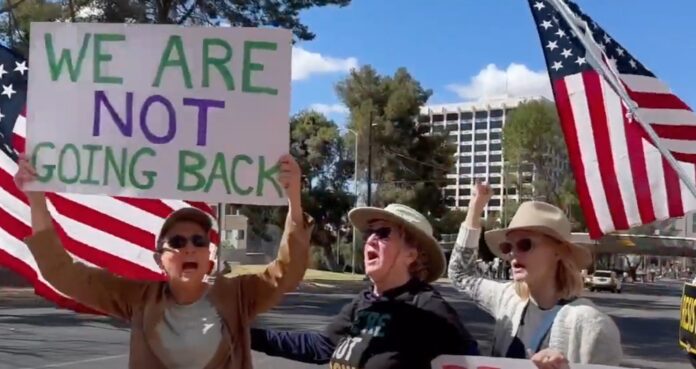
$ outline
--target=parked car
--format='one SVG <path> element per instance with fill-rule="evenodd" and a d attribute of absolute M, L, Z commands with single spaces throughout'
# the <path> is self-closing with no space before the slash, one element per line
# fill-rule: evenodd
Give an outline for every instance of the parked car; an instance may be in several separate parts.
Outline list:
<path fill-rule="evenodd" d="M 611 291 L 614 293 L 620 293 L 622 288 L 622 284 L 621 279 L 617 276 L 616 272 L 608 270 L 598 270 L 593 273 L 589 287 L 590 291 L 595 291 L 602 290 Z"/>

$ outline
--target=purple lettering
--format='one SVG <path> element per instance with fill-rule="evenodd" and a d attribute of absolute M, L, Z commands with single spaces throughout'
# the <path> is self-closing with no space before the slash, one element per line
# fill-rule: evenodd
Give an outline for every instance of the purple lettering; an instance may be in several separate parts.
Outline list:
<path fill-rule="evenodd" d="M 183 98 L 183 104 L 187 106 L 198 106 L 197 146 L 205 146 L 207 138 L 208 108 L 225 108 L 225 102 L 218 100 L 201 99 L 191 98 Z"/>
<path fill-rule="evenodd" d="M 175 110 L 170 101 L 160 95 L 154 95 L 149 97 L 144 103 L 140 113 L 140 122 L 141 128 L 146 138 L 151 142 L 155 144 L 162 144 L 170 142 L 174 137 L 176 133 L 176 115 Z M 160 137 L 151 132 L 147 124 L 147 114 L 151 105 L 156 102 L 162 103 L 168 112 L 168 129 L 165 136 Z"/>
<path fill-rule="evenodd" d="M 101 108 L 102 104 L 107 109 L 116 125 L 124 136 L 131 137 L 133 132 L 133 121 L 132 116 L 133 96 L 133 92 L 127 92 L 126 97 L 126 117 L 125 121 L 120 117 L 111 104 L 104 91 L 100 90 L 95 91 L 94 106 L 93 136 L 100 136 L 101 120 Z"/>

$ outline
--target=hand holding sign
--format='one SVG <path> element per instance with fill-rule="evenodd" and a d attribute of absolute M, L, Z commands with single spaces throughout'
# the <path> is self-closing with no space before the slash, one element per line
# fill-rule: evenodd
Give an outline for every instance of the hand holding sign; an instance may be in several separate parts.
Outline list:
<path fill-rule="evenodd" d="M 544 349 L 531 356 L 532 362 L 536 365 L 538 369 L 569 369 L 569 363 L 563 354 L 555 350 L 549 349 Z"/>

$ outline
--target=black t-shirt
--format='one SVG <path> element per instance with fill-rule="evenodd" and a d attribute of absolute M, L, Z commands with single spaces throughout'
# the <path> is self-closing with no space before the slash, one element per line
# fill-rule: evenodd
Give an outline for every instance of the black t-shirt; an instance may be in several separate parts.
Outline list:
<path fill-rule="evenodd" d="M 445 354 L 458 355 L 478 355 L 477 343 L 461 323 L 456 312 L 432 286 L 414 279 L 402 286 L 389 291 L 379 297 L 373 295 L 370 290 L 360 293 L 350 304 L 346 305 L 327 328 L 326 333 L 336 346 L 330 362 L 330 368 L 343 369 L 367 369 L 430 368 L 431 361 L 438 356 Z"/>

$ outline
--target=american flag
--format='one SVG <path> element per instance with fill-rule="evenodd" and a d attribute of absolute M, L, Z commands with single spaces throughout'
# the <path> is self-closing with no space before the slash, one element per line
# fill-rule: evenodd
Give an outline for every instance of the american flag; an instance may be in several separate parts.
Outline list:
<path fill-rule="evenodd" d="M 149 280 L 161 280 L 163 276 L 153 258 L 156 234 L 169 213 L 181 207 L 194 206 L 206 211 L 215 220 L 211 207 L 204 203 L 173 200 L 163 200 L 55 193 L 48 193 L 49 206 L 57 230 L 67 250 L 76 260 L 88 265 L 106 269 L 118 275 L 131 278 Z M 14 184 L 13 177 L 17 169 L 16 161 L 17 153 L 24 151 L 26 123 L 25 119 L 28 70 L 28 61 L 20 55 L 5 47 L 0 47 L 0 142 L 0 264 L 23 276 L 32 283 L 37 294 L 54 302 L 59 306 L 82 312 L 101 314 L 63 295 L 46 282 L 39 272 L 36 263 L 22 239 L 31 234 L 30 210 L 25 196 Z M 213 243 L 218 243 L 219 238 L 216 226 L 212 239 Z"/>
<path fill-rule="evenodd" d="M 678 217 L 696 208 L 696 200 L 635 118 L 644 118 L 660 139 L 659 143 L 673 155 L 692 183 L 696 183 L 696 114 L 661 81 L 594 21 L 583 13 L 573 1 L 528 0 L 542 46 L 579 196 L 591 238 L 595 239 L 612 232 L 619 231 L 669 218 Z M 611 87 L 610 78 L 619 83 L 638 107 L 638 115 L 630 115 L 625 103 Z M 565 4 L 579 34 L 575 33 L 555 6 Z M 599 64 L 591 65 L 591 55 L 582 43 L 581 37 L 599 59 Z M 602 64 L 611 71 L 606 78 L 593 67 Z"/>

